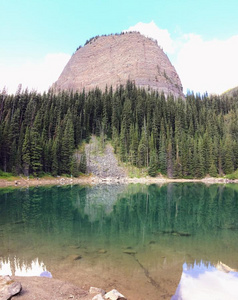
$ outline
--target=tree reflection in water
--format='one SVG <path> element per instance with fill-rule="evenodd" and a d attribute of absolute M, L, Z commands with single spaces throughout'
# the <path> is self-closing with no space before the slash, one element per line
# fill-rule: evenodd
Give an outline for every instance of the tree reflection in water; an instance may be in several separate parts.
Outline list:
<path fill-rule="evenodd" d="M 184 263 L 195 266 L 198 261 L 207 262 L 214 266 L 220 261 L 234 269 L 238 269 L 238 239 L 237 235 L 238 223 L 238 189 L 236 185 L 213 185 L 208 187 L 203 184 L 171 183 L 163 186 L 153 185 L 125 185 L 85 187 L 80 186 L 44 187 L 24 189 L 0 189 L 0 258 L 5 262 L 10 261 L 10 265 L 15 268 L 13 262 L 17 258 L 19 264 L 30 267 L 33 261 L 37 258 L 58 276 L 64 276 L 69 257 L 80 253 L 82 258 L 80 262 L 88 271 L 94 273 L 93 269 L 106 264 L 111 277 L 115 276 L 113 267 L 117 269 L 130 277 L 132 289 L 144 282 L 155 283 L 153 287 L 148 286 L 148 291 L 155 289 L 158 294 L 157 282 L 162 296 L 169 297 L 173 295 L 180 281 L 180 288 L 185 285 L 183 279 L 187 273 L 181 269 Z M 101 277 L 107 282 L 106 274 Z M 72 274 L 72 281 L 77 278 Z M 128 250 L 133 252 L 127 255 Z"/>

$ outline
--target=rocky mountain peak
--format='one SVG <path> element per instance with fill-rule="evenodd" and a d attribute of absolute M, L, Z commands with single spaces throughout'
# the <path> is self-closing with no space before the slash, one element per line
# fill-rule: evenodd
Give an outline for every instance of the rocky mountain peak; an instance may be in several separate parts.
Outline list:
<path fill-rule="evenodd" d="M 59 78 L 52 87 L 57 91 L 64 90 L 82 91 L 84 89 L 88 91 L 97 87 L 104 90 L 106 86 L 111 87 L 115 90 L 119 85 L 125 85 L 128 80 L 134 82 L 136 86 L 155 90 L 163 92 L 167 95 L 172 94 L 176 97 L 183 97 L 182 85 L 178 75 L 175 69 L 172 65 L 167 56 L 154 40 L 146 37 L 137 32 L 131 32 L 105 36 L 98 36 L 87 41 L 83 47 L 79 47 L 70 59 Z"/>

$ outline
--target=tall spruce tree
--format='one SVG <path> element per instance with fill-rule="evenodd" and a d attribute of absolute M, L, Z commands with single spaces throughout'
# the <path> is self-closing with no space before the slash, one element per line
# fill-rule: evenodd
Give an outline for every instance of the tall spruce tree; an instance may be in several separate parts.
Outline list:
<path fill-rule="evenodd" d="M 26 131 L 25 136 L 23 144 L 22 153 L 22 159 L 23 163 L 24 173 L 25 176 L 29 176 L 31 160 L 31 148 L 30 131 L 28 126 L 26 129 Z"/>

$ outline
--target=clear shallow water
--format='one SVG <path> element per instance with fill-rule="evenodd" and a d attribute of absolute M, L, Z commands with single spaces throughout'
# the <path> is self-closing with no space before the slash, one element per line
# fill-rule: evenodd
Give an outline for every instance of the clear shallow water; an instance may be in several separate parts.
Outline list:
<path fill-rule="evenodd" d="M 172 184 L 162 186 L 128 185 L 85 187 L 78 186 L 48 187 L 31 188 L 24 190 L 0 189 L 0 274 L 5 273 L 23 276 L 46 276 L 66 280 L 83 287 L 97 286 L 107 289 L 116 288 L 130 299 L 219 299 L 237 299 L 238 289 L 238 279 L 237 275 L 238 263 L 238 187 L 234 185 L 213 185 L 209 187 L 202 184 Z"/>

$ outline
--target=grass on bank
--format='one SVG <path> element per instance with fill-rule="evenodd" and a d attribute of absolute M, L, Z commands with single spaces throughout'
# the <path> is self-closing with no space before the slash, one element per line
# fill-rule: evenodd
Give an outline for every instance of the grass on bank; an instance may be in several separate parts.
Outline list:
<path fill-rule="evenodd" d="M 16 177 L 14 174 L 7 172 L 1 171 L 0 169 L 0 179 L 4 179 L 9 181 L 13 181 L 17 179 L 17 175 Z"/>
<path fill-rule="evenodd" d="M 232 180 L 238 179 L 238 169 L 232 173 L 225 176 L 225 178 Z"/>

